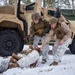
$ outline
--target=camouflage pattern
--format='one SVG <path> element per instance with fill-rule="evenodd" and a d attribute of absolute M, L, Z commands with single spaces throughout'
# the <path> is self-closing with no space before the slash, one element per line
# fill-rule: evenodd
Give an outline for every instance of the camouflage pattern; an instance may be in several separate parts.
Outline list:
<path fill-rule="evenodd" d="M 65 33 L 64 28 L 62 28 L 60 24 L 54 29 L 54 35 L 56 35 L 58 39 L 64 39 L 62 38 L 66 35 L 66 31 Z"/>
<path fill-rule="evenodd" d="M 47 33 L 49 32 L 50 29 L 50 26 L 49 23 L 45 20 L 40 19 L 38 24 L 36 24 L 33 22 L 31 23 L 31 27 L 30 27 L 30 38 L 29 39 L 31 45 L 33 43 L 34 35 L 42 36 L 41 37 L 44 36 Z M 43 30 L 42 34 L 41 35 L 39 35 L 39 32 L 38 31 L 40 29 Z M 33 33 L 35 33 L 33 36 L 31 36 Z M 36 33 L 35 32 L 36 32 Z"/>
<path fill-rule="evenodd" d="M 39 14 L 40 13 L 33 13 L 31 17 L 33 21 L 34 20 L 39 20 L 41 18 Z"/>
<path fill-rule="evenodd" d="M 34 21 L 32 21 L 30 29 L 30 39 L 29 40 L 31 45 L 32 43 L 34 48 L 39 46 L 38 45 L 38 44 L 41 39 L 42 44 L 43 43 L 47 35 L 45 35 L 49 32 L 50 28 L 49 22 L 45 20 L 42 20 L 40 17 L 38 24 L 35 24 Z M 42 59 L 43 59 L 47 60 L 48 58 L 49 44 L 47 45 L 45 45 L 42 52 Z M 35 15 L 34 14 L 34 16 L 35 16 Z M 31 35 L 32 35 L 32 36 L 31 37 Z M 47 49 L 47 50 L 46 51 L 46 49 Z"/>
<path fill-rule="evenodd" d="M 47 36 L 47 33 L 45 36 L 41 37 L 37 35 L 34 36 L 33 45 L 33 47 L 38 47 L 39 40 L 40 42 L 41 40 L 42 44 Z M 46 44 L 43 48 L 42 53 L 42 59 L 47 60 L 48 58 L 49 45 L 50 44 Z"/>
<path fill-rule="evenodd" d="M 39 59 L 39 55 L 38 51 L 34 50 L 30 53 L 25 57 L 24 57 L 17 61 L 17 62 L 21 68 L 28 67 Z"/>
<path fill-rule="evenodd" d="M 60 35 L 59 33 L 57 37 L 58 40 L 59 38 L 58 39 L 59 36 L 63 39 L 62 40 L 65 42 L 68 38 L 71 38 L 71 31 L 69 27 L 63 22 L 61 24 L 61 28 L 58 28 L 61 29 L 62 27 L 63 31 Z M 52 36 L 55 34 L 53 29 L 51 29 L 45 40 L 42 45 L 44 46 L 45 45 L 50 42 Z M 65 33 L 65 35 L 64 35 L 64 31 Z M 57 30 L 56 33 L 58 32 Z M 62 38 L 61 35 L 62 35 L 64 36 L 62 36 Z M 60 31 L 61 31 L 62 30 L 60 30 Z"/>
<path fill-rule="evenodd" d="M 53 57 L 54 61 L 54 62 L 58 62 L 62 60 L 61 59 L 68 47 L 71 42 L 71 31 L 69 27 L 63 22 L 62 22 L 60 27 L 59 28 L 57 24 L 57 28 L 53 29 L 51 27 L 51 29 L 45 40 L 42 44 L 42 46 L 44 46 L 50 42 L 51 38 L 55 33 L 57 37 L 57 38 L 53 48 L 53 52 L 54 58 Z M 63 44 L 59 45 L 59 43 L 62 39 L 64 42 Z"/>
<path fill-rule="evenodd" d="M 53 17 L 49 20 L 49 24 L 53 24 L 58 22 L 58 19 L 54 17 Z"/>
<path fill-rule="evenodd" d="M 0 73 L 1 73 L 7 70 L 8 68 L 8 60 L 4 59 L 0 61 Z"/>
<path fill-rule="evenodd" d="M 62 57 L 68 48 L 68 47 L 71 42 L 71 38 L 69 38 L 61 45 L 57 44 L 59 43 L 60 39 L 57 39 L 54 45 L 52 52 L 53 52 L 53 57 L 54 55 L 53 60 L 56 62 L 60 62 Z"/>

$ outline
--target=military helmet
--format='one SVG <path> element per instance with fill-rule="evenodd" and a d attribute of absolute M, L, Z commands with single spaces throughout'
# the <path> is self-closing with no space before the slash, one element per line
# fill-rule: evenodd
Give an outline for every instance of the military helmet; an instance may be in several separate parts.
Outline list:
<path fill-rule="evenodd" d="M 55 17 L 52 17 L 51 19 L 50 17 L 49 24 L 57 23 L 58 21 L 59 20 Z"/>
<path fill-rule="evenodd" d="M 33 13 L 31 17 L 33 21 L 34 20 L 39 20 L 41 18 L 39 14 L 40 13 Z"/>

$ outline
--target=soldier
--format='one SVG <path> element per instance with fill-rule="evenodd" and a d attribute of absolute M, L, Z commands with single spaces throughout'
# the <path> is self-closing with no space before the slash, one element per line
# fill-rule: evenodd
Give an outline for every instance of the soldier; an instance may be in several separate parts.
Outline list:
<path fill-rule="evenodd" d="M 61 58 L 64 54 L 66 50 L 71 42 L 71 31 L 67 25 L 66 26 L 65 22 L 63 22 L 59 23 L 57 18 L 53 17 L 52 17 L 49 22 L 51 27 L 51 29 L 48 35 L 45 40 L 42 44 L 40 48 L 42 51 L 42 49 L 44 46 L 45 45 L 50 42 L 52 36 L 55 35 L 56 35 L 57 38 L 53 48 L 53 52 L 54 58 L 52 59 L 54 59 L 53 63 L 49 64 L 52 65 L 58 65 L 58 62 L 61 61 Z"/>
<path fill-rule="evenodd" d="M 37 13 L 33 13 L 31 17 L 33 21 L 32 21 L 30 29 L 30 40 L 29 38 L 30 42 L 30 45 L 31 47 L 33 42 L 33 47 L 34 49 L 38 47 L 38 44 L 41 39 L 41 42 L 44 42 L 44 40 L 46 37 L 46 36 L 50 29 L 49 23 L 45 20 L 42 20 L 39 14 Z M 42 63 L 44 64 L 46 61 L 48 57 L 49 45 L 50 44 L 46 44 L 43 48 L 42 55 Z"/>
<path fill-rule="evenodd" d="M 9 68 L 13 68 L 18 67 L 22 68 L 29 67 L 31 68 L 36 66 L 37 62 L 39 58 L 40 52 L 40 48 L 36 48 L 36 49 L 35 51 L 32 47 L 32 49 L 25 50 L 23 51 L 19 54 L 17 54 L 13 53 L 9 63 Z"/>

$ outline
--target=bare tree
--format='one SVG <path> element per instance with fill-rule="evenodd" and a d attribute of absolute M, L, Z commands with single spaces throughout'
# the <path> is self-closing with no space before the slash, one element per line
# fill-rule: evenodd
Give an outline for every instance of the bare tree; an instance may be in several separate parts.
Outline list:
<path fill-rule="evenodd" d="M 31 3 L 31 0 L 21 0 L 22 2 L 27 4 Z"/>
<path fill-rule="evenodd" d="M 0 0 L 0 6 L 6 5 L 7 4 L 7 0 Z"/>
<path fill-rule="evenodd" d="M 74 0 L 72 0 L 72 15 L 74 15 Z"/>

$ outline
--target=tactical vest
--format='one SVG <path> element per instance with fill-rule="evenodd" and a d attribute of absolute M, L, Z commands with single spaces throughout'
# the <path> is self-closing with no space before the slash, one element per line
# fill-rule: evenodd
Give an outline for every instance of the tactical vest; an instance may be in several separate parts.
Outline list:
<path fill-rule="evenodd" d="M 60 26 L 62 25 L 58 25 L 54 30 L 54 33 L 58 39 L 63 39 L 63 38 L 66 34 L 67 33 L 63 30 L 65 29 Z"/>
<path fill-rule="evenodd" d="M 35 34 L 41 36 L 41 37 L 45 35 L 44 30 L 44 24 L 42 20 L 40 23 L 39 21 L 39 23 L 34 25 L 34 28 L 36 31 L 40 29 L 40 31 Z"/>
<path fill-rule="evenodd" d="M 39 23 L 34 25 L 35 30 L 41 29 L 44 28 L 44 23 L 42 22 Z"/>

